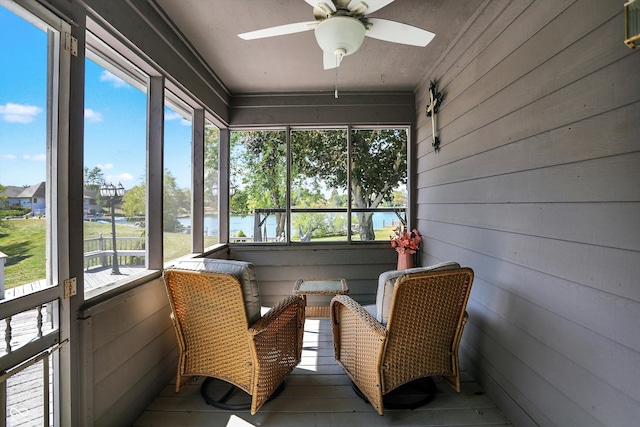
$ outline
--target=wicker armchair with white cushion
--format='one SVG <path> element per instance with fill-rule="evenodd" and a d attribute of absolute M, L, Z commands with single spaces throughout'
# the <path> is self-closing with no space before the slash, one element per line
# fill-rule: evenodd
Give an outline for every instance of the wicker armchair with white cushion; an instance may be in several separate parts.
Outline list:
<path fill-rule="evenodd" d="M 458 356 L 458 349 L 463 329 L 468 317 L 466 307 L 473 279 L 473 269 L 460 267 L 457 263 L 444 263 L 436 266 L 387 272 L 380 275 L 376 306 L 365 308 L 346 295 L 335 296 L 331 303 L 331 319 L 336 361 L 353 381 L 357 392 L 370 402 L 379 414 L 383 415 L 387 397 L 402 386 L 435 376 L 441 377 L 460 393 L 460 378 Z M 430 398 L 418 402 L 414 407 L 426 403 Z"/>
<path fill-rule="evenodd" d="M 286 298 L 261 317 L 258 286 L 254 266 L 250 263 L 238 261 L 206 259 L 200 259 L 181 263 L 163 272 L 172 312 L 172 319 L 178 343 L 179 351 L 176 385 L 176 393 L 180 390 L 186 377 L 208 377 L 200 388 L 207 403 L 231 409 L 242 409 L 225 404 L 226 394 L 219 402 L 209 397 L 205 389 L 206 382 L 214 378 L 225 381 L 250 395 L 250 413 L 255 414 L 270 397 L 278 392 L 287 376 L 300 362 L 304 324 L 304 302 L 301 297 L 291 296 Z M 231 389 L 227 394 L 233 394 Z"/>

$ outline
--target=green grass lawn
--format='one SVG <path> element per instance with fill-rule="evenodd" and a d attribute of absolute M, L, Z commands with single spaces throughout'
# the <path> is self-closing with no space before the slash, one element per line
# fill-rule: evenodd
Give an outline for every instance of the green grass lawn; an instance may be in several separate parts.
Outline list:
<path fill-rule="evenodd" d="M 19 219 L 7 221 L 6 228 L 0 229 L 0 252 L 5 253 L 8 257 L 5 264 L 5 288 L 10 288 L 45 278 L 46 265 L 45 263 L 46 245 L 45 219 Z M 164 233 L 163 240 L 163 245 L 165 249 L 164 258 L 165 262 L 190 253 L 191 249 L 191 240 L 189 234 L 173 233 Z M 102 236 L 108 239 L 111 235 L 111 225 L 92 222 L 84 222 L 84 238 L 87 239 Z M 116 235 L 122 237 L 144 237 L 144 229 L 137 228 L 126 225 L 116 225 Z M 377 240 L 388 241 L 389 237 L 393 232 L 392 228 L 375 231 Z M 332 239 L 313 239 L 317 241 L 323 241 L 336 240 Z"/>
<path fill-rule="evenodd" d="M 7 220 L 0 232 L 0 251 L 7 255 L 4 272 L 5 280 L 5 288 L 11 288 L 19 285 L 36 281 L 45 278 L 46 235 L 45 228 L 45 219 L 20 219 L 18 220 Z"/>
<path fill-rule="evenodd" d="M 7 227 L 0 230 L 0 251 L 7 255 L 4 272 L 6 289 L 43 279 L 46 275 L 46 242 L 45 219 L 20 219 L 7 221 Z M 190 235 L 177 233 L 163 233 L 165 251 L 164 256 L 165 261 L 190 253 L 191 249 Z M 84 222 L 84 238 L 87 239 L 102 236 L 106 238 L 111 238 L 111 225 L 92 222 Z M 116 225 L 116 235 L 120 237 L 144 237 L 144 229 L 137 228 L 126 225 Z"/>

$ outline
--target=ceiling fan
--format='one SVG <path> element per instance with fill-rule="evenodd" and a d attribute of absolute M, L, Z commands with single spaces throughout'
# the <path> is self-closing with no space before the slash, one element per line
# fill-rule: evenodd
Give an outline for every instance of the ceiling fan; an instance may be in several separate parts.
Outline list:
<path fill-rule="evenodd" d="M 313 7 L 315 21 L 292 23 L 239 34 L 240 39 L 250 40 L 314 30 L 316 39 L 323 52 L 323 59 L 324 69 L 336 68 L 341 64 L 342 58 L 356 52 L 362 44 L 365 36 L 396 43 L 424 47 L 435 37 L 434 33 L 412 26 L 398 22 L 377 18 L 369 18 L 364 15 L 372 13 L 390 4 L 395 0 L 304 0 Z"/>

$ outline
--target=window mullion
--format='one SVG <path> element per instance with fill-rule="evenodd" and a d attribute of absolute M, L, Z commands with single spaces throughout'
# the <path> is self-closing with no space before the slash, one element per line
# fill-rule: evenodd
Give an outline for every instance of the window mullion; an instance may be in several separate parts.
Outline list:
<path fill-rule="evenodd" d="M 164 165 L 163 161 L 164 145 L 164 78 L 160 76 L 151 76 L 149 80 L 148 101 L 147 160 L 147 196 L 146 229 L 148 257 L 147 262 L 147 268 L 160 271 L 163 267 L 163 187 Z"/>
<path fill-rule="evenodd" d="M 347 129 L 347 166 L 347 203 L 347 242 L 351 242 L 352 217 L 351 210 L 352 204 L 351 181 L 351 177 L 352 151 L 351 134 L 352 130 L 352 126 L 348 124 Z"/>
<path fill-rule="evenodd" d="M 219 160 L 218 183 L 218 215 L 219 233 L 218 237 L 220 243 L 228 243 L 230 239 L 229 225 L 230 213 L 230 132 L 228 128 L 221 128 L 219 132 L 219 141 L 218 146 Z"/>
<path fill-rule="evenodd" d="M 192 253 L 202 253 L 204 250 L 204 149 L 204 130 L 205 122 L 203 109 L 194 109 L 192 117 L 192 180 L 191 185 L 192 191 L 191 212 L 192 218 L 191 225 Z"/>
<path fill-rule="evenodd" d="M 286 193 L 285 197 L 286 213 L 286 222 L 288 230 L 286 240 L 287 244 L 291 242 L 291 238 L 293 231 L 291 220 L 291 172 L 292 164 L 291 141 L 291 127 L 287 126 L 285 131 L 287 160 L 286 171 Z"/>

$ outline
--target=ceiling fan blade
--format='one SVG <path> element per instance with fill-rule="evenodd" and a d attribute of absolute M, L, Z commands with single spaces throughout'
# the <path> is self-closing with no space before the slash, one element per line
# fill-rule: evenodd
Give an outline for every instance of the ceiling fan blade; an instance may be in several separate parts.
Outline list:
<path fill-rule="evenodd" d="M 276 26 L 244 33 L 238 34 L 239 37 L 245 40 L 250 40 L 271 37 L 302 32 L 314 29 L 318 23 L 317 21 L 308 21 L 306 22 L 301 22 Z"/>
<path fill-rule="evenodd" d="M 324 68 L 325 70 L 337 68 L 341 64 L 342 56 L 333 55 L 333 54 L 325 52 L 323 52 L 323 62 Z"/>
<path fill-rule="evenodd" d="M 372 26 L 366 31 L 365 35 L 369 37 L 385 41 L 403 44 L 423 47 L 430 43 L 435 36 L 434 33 L 409 25 L 393 21 L 377 18 L 368 18 L 367 21 Z"/>
<path fill-rule="evenodd" d="M 331 0 L 305 0 L 305 2 L 315 8 L 323 9 L 323 6 L 319 6 L 323 3 L 327 5 L 332 11 L 336 10 L 335 6 Z"/>
<path fill-rule="evenodd" d="M 395 0 L 364 0 L 365 5 L 366 3 L 367 7 L 364 13 L 369 14 L 374 12 L 386 6 Z M 364 1 L 362 0 L 351 0 L 347 9 L 351 10 L 357 5 Z"/>

